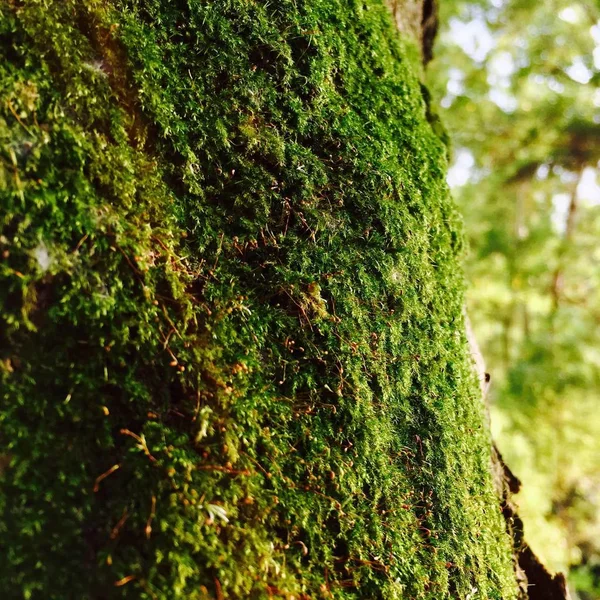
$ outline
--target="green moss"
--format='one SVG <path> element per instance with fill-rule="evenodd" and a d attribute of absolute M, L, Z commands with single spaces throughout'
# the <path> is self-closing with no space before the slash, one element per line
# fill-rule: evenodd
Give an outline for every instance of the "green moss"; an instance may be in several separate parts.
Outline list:
<path fill-rule="evenodd" d="M 488 437 L 468 361 L 461 314 L 460 224 L 445 185 L 445 147 L 429 125 L 411 44 L 398 38 L 380 1 L 118 0 L 30 2 L 0 6 L 0 157 L 1 441 L 9 464 L 0 475 L 1 592 L 4 598 L 356 598 L 515 598 L 510 552 L 490 481 Z"/>

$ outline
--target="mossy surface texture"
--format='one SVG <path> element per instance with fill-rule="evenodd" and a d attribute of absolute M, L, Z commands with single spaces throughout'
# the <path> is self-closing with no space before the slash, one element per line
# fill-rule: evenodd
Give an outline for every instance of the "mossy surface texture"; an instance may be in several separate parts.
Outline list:
<path fill-rule="evenodd" d="M 428 121 L 412 47 L 399 38 L 381 1 L 329 0 L 96 0 L 4 0 L 0 5 L 0 374 L 1 380 L 0 597 L 50 600 L 71 598 L 224 599 L 271 598 L 506 599 L 515 597 L 509 548 L 490 481 L 488 437 L 462 331 L 461 226 L 444 183 L 447 151 Z"/>

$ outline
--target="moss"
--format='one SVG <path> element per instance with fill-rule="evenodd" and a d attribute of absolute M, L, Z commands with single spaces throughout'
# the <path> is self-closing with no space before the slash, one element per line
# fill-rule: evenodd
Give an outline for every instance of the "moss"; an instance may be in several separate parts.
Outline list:
<path fill-rule="evenodd" d="M 411 598 L 514 598 L 510 552 L 489 476 L 489 445 L 463 336 L 460 223 L 445 184 L 445 147 L 428 122 L 412 45 L 398 38 L 381 1 L 115 0 L 33 0 L 0 5 L 0 198 L 1 399 L 0 548 L 3 558 L 0 589 L 4 598 Z"/>

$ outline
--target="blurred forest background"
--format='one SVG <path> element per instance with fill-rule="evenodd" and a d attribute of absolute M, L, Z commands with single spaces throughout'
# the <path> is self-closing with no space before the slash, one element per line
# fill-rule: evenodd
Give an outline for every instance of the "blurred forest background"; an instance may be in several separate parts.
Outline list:
<path fill-rule="evenodd" d="M 554 570 L 566 570 L 575 599 L 600 600 L 600 243 L 600 178 L 597 173 L 600 154 L 600 2 L 596 0 L 495 0 L 467 1 L 447 0 L 440 2 L 441 30 L 429 73 L 430 85 L 452 139 L 452 165 L 448 179 L 463 212 L 469 245 L 467 272 L 470 283 L 468 302 L 471 319 L 491 375 L 492 428 L 505 459 L 524 484 L 518 500 L 527 538 L 537 554 Z"/>

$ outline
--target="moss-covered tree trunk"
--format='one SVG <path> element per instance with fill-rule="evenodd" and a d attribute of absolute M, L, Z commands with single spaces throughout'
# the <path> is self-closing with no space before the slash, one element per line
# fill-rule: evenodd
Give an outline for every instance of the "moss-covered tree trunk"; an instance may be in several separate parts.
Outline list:
<path fill-rule="evenodd" d="M 446 152 L 420 81 L 420 14 L 415 1 L 393 2 L 400 33 L 384 0 L 3 0 L 0 4 L 0 400 L 0 596 L 7 599 L 243 599 L 256 598 L 509 599 L 517 597 L 509 544 L 491 482 L 489 440 L 463 331 L 460 224 L 445 184 Z"/>

